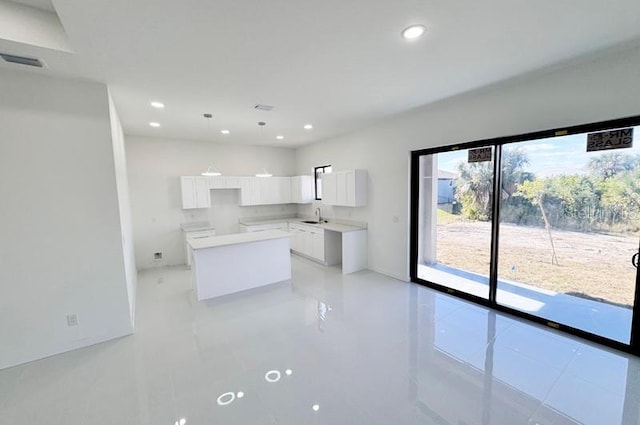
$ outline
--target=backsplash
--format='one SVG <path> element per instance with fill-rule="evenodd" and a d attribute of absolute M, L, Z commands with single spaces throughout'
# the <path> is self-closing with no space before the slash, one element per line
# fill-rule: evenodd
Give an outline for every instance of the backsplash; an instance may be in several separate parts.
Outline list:
<path fill-rule="evenodd" d="M 215 227 L 217 235 L 231 234 L 239 232 L 239 225 L 238 220 L 244 218 L 254 218 L 270 216 L 295 215 L 298 210 L 298 206 L 294 204 L 251 206 L 239 206 L 239 190 L 230 189 L 228 190 L 217 190 L 211 191 L 211 207 L 207 209 L 183 210 L 184 218 L 184 223 L 208 221 L 211 225 Z"/>

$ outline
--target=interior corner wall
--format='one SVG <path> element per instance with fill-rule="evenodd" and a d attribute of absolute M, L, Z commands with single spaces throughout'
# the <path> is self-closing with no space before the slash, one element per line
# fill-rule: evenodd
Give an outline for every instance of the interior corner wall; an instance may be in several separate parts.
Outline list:
<path fill-rule="evenodd" d="M 119 116 L 112 98 L 109 93 L 108 99 L 115 172 L 121 230 L 121 235 L 123 250 L 123 258 L 129 305 L 130 316 L 132 323 L 135 323 L 135 314 L 137 279 L 137 270 L 135 265 L 135 261 L 132 220 L 129 191 L 124 136 Z"/>
<path fill-rule="evenodd" d="M 2 70 L 0 74 L 0 154 L 0 264 L 0 369 L 129 334 L 132 330 L 125 276 L 113 148 L 110 127 L 107 88 L 101 84 L 50 78 L 31 73 Z M 68 326 L 67 318 L 71 314 L 77 314 L 78 326 Z"/>
<path fill-rule="evenodd" d="M 298 207 L 301 214 L 311 214 L 316 206 L 320 206 L 324 216 L 368 222 L 368 264 L 370 269 L 404 280 L 409 280 L 409 194 L 410 152 L 419 149 L 512 135 L 631 116 L 640 115 L 640 47 L 603 54 L 593 60 L 516 79 L 451 98 L 384 119 L 374 126 L 299 148 L 296 152 L 297 173 L 312 174 L 314 166 L 331 164 L 334 170 L 368 169 L 369 187 L 368 205 L 362 208 L 330 207 L 315 203 Z"/>
<path fill-rule="evenodd" d="M 291 176 L 295 174 L 295 150 L 290 148 L 255 146 L 157 138 L 139 137 L 126 135 L 125 140 L 133 219 L 135 255 L 138 270 L 161 266 L 185 264 L 186 259 L 181 224 L 189 222 L 209 221 L 219 235 L 239 232 L 238 218 L 273 216 L 288 214 L 296 215 L 297 207 L 293 204 L 243 207 L 239 206 L 239 190 L 211 190 L 211 208 L 182 210 L 180 176 L 200 175 L 211 164 L 227 176 L 253 176 L 265 167 L 275 176 Z M 154 261 L 155 252 L 162 252 L 162 260 Z"/>

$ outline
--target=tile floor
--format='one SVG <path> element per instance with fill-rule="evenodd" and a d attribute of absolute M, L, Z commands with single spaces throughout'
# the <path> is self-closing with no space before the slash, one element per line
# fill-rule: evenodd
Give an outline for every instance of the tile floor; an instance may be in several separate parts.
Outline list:
<path fill-rule="evenodd" d="M 326 268 L 294 256 L 292 281 L 208 302 L 195 302 L 190 287 L 188 271 L 181 267 L 156 269 L 139 274 L 136 335 L 0 371 L 0 424 L 62 424 L 227 425 L 300 424 L 363 425 L 443 424 L 460 425 L 640 424 L 640 359 L 601 347 L 411 284 L 404 283 L 369 271 L 343 276 L 337 268 Z"/>

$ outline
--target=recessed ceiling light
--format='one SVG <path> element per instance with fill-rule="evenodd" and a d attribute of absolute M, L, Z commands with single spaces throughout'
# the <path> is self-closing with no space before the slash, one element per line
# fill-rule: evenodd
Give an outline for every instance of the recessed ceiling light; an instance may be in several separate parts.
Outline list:
<path fill-rule="evenodd" d="M 426 30 L 426 27 L 423 25 L 413 25 L 404 29 L 401 33 L 403 38 L 407 40 L 413 40 L 418 38 L 422 36 Z"/>
<path fill-rule="evenodd" d="M 230 134 L 230 130 L 226 129 L 222 129 L 224 130 L 221 130 L 221 133 L 226 135 L 229 134 Z"/>
<path fill-rule="evenodd" d="M 164 108 L 165 105 L 162 102 L 154 101 L 150 103 L 152 107 L 160 109 Z"/>
<path fill-rule="evenodd" d="M 156 128 L 160 127 L 160 123 L 156 122 L 151 122 L 148 124 L 152 127 Z"/>
<path fill-rule="evenodd" d="M 305 124 L 304 127 L 304 129 L 309 130 L 313 128 L 314 127 L 310 124 Z"/>
<path fill-rule="evenodd" d="M 276 136 L 276 139 L 281 140 L 285 139 L 284 138 L 284 136 L 280 135 Z"/>

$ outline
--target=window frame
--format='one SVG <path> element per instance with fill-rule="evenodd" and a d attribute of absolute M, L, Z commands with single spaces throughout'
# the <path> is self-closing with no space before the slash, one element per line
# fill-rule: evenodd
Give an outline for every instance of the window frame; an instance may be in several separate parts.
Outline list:
<path fill-rule="evenodd" d="M 327 173 L 331 173 L 332 171 L 332 165 L 328 165 L 318 166 L 314 167 L 314 196 L 315 200 L 322 200 L 322 195 L 321 193 L 319 197 L 318 195 L 318 183 L 319 177 L 318 170 L 322 170 L 320 174 L 321 175 Z M 330 170 L 326 171 L 327 167 Z"/>
<path fill-rule="evenodd" d="M 497 270 L 498 248 L 501 197 L 494 197 L 492 229 L 491 282 L 489 299 L 484 299 L 422 279 L 418 276 L 419 226 L 419 201 L 420 191 L 419 161 L 421 156 L 457 150 L 490 146 L 494 147 L 493 159 L 494 163 L 494 193 L 501 191 L 501 168 L 502 146 L 514 143 L 580 133 L 596 132 L 625 127 L 640 126 L 640 116 L 635 116 L 539 131 L 462 143 L 415 150 L 411 152 L 410 179 L 410 255 L 409 260 L 410 278 L 412 282 L 488 307 L 498 311 L 529 320 L 609 347 L 640 356 L 640 273 L 636 273 L 636 283 L 635 300 L 631 328 L 631 342 L 627 344 L 560 323 L 556 323 L 547 319 L 506 306 L 496 301 L 497 281 Z"/>

